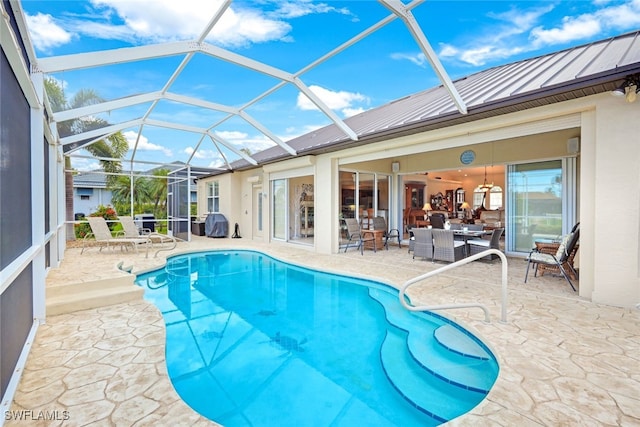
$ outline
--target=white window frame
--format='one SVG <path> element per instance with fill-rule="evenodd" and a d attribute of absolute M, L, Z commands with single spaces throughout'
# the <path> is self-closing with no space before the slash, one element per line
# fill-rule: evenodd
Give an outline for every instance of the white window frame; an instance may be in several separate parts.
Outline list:
<path fill-rule="evenodd" d="M 502 187 L 498 186 L 493 186 L 489 191 L 489 205 L 488 209 L 492 210 L 501 209 L 503 206 L 503 191 Z"/>
<path fill-rule="evenodd" d="M 219 212 L 220 205 L 219 185 L 219 181 L 215 181 L 207 183 L 207 209 L 209 213 L 215 213 Z"/>

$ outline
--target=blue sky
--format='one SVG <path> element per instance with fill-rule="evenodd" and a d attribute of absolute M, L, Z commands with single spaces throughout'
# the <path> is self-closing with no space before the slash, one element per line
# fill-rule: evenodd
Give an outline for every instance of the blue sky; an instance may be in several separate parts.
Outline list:
<path fill-rule="evenodd" d="M 480 70 L 635 30 L 640 29 L 640 1 L 563 1 L 425 1 L 413 10 L 416 19 L 452 80 Z M 38 58 L 175 41 L 196 39 L 221 2 L 212 0 L 152 0 L 26 1 L 22 3 Z M 288 72 L 296 72 L 391 13 L 381 3 L 372 1 L 234 1 L 206 39 L 209 43 Z M 441 84 L 403 22 L 396 20 L 299 77 L 342 119 L 402 97 Z M 278 83 L 276 79 L 203 55 L 196 55 L 168 91 L 239 108 Z M 52 76 L 63 84 L 68 99 L 80 89 L 92 88 L 108 100 L 162 89 L 184 57 L 173 57 L 60 73 Z M 330 123 L 329 119 L 291 85 L 287 85 L 247 109 L 248 113 L 284 141 Z M 137 146 L 136 158 L 157 162 L 187 161 L 198 145 L 200 137 L 195 134 L 145 126 Z M 223 113 L 161 101 L 149 117 L 208 128 L 227 115 Z M 215 128 L 216 135 L 237 147 L 246 147 L 255 152 L 273 145 L 272 141 L 240 118 L 231 118 Z M 191 162 L 199 166 L 221 166 L 221 155 L 210 140 L 204 140 Z M 150 111 L 150 104 L 112 111 L 103 118 L 114 123 L 141 117 Z M 96 168 L 96 162 L 88 159 L 74 159 L 74 166 L 84 170 Z M 139 129 L 123 129 L 133 148 Z M 222 153 L 231 161 L 238 156 L 223 148 Z"/>

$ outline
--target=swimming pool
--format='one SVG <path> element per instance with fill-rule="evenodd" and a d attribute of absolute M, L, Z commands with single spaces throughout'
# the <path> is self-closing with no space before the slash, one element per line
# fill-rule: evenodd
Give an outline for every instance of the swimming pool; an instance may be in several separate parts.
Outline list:
<path fill-rule="evenodd" d="M 397 290 L 380 283 L 311 270 L 288 264 L 255 251 L 211 251 L 171 257 L 164 268 L 137 276 L 136 283 L 145 288 L 145 297 L 161 310 L 166 326 L 166 363 L 172 383 L 183 400 L 202 415 L 226 426 L 262 425 L 329 426 L 436 425 L 468 412 L 482 400 L 497 378 L 498 364 L 487 347 L 465 330 L 439 315 L 406 311 L 399 302 Z"/>

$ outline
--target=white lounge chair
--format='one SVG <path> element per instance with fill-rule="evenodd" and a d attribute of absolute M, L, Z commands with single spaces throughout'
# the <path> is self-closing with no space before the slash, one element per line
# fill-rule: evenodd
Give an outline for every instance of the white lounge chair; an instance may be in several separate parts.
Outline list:
<path fill-rule="evenodd" d="M 84 238 L 81 253 L 82 254 L 87 246 L 91 244 L 92 240 L 91 239 L 93 236 L 96 245 L 100 246 L 100 251 L 105 247 L 114 247 L 119 245 L 122 248 L 120 249 L 131 246 L 137 253 L 139 244 L 144 244 L 146 249 L 146 255 L 148 258 L 148 249 L 151 243 L 149 238 L 142 236 L 136 238 L 118 237 L 113 237 L 105 219 L 102 217 L 87 217 L 91 230 Z"/>
<path fill-rule="evenodd" d="M 162 246 L 166 244 L 171 245 L 158 250 L 155 255 L 161 250 L 173 250 L 177 245 L 177 241 L 175 237 L 151 231 L 150 229 L 144 228 L 138 228 L 138 227 L 132 217 L 128 216 L 120 216 L 119 219 L 122 225 L 123 230 L 123 234 L 117 237 L 134 238 L 148 238 L 152 245 L 158 245 Z"/>

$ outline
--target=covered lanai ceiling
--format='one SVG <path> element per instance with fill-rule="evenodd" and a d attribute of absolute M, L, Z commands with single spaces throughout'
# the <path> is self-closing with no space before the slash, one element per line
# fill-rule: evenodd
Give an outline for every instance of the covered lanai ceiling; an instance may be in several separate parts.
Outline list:
<path fill-rule="evenodd" d="M 413 42 L 413 49 L 420 51 L 431 67 L 423 68 L 425 85 L 442 84 L 461 113 L 466 113 L 465 105 L 430 44 L 413 12 L 423 1 L 416 1 L 406 4 L 393 0 L 366 3 L 369 8 L 377 7 L 377 13 L 367 13 L 368 22 L 363 22 L 351 11 L 326 5 L 327 33 L 310 38 L 306 58 L 286 58 L 289 44 L 306 42 L 284 35 L 271 49 L 248 48 L 246 43 L 229 41 L 225 38 L 224 31 L 243 32 L 241 19 L 249 19 L 251 12 L 244 3 L 235 8 L 231 0 L 207 4 L 186 2 L 207 14 L 206 24 L 199 26 L 196 37 L 177 33 L 171 41 L 141 45 L 123 35 L 122 41 L 115 35 L 111 44 L 126 46 L 117 48 L 40 57 L 35 60 L 34 69 L 57 80 L 69 94 L 85 89 L 92 89 L 101 95 L 103 86 L 121 85 L 120 95 L 93 105 L 53 112 L 52 117 L 55 123 L 98 116 L 109 124 L 103 128 L 60 138 L 65 154 L 82 159 L 84 147 L 117 132 L 127 133 L 131 148 L 125 160 L 145 163 L 145 153 L 156 144 L 147 137 L 160 129 L 164 135 L 171 134 L 178 147 L 172 159 L 195 165 L 229 169 L 233 161 L 240 159 L 255 165 L 252 154 L 272 146 L 278 146 L 294 157 L 298 153 L 289 145 L 280 125 L 274 124 L 273 115 L 284 121 L 288 115 L 298 134 L 329 124 L 336 125 L 347 138 L 356 142 L 358 135 L 343 121 L 349 111 L 340 112 L 323 93 L 326 87 L 314 74 L 315 69 L 322 68 L 345 74 L 345 84 L 360 73 L 375 74 L 376 68 L 367 68 L 362 49 L 369 49 L 384 36 L 384 31 L 403 31 Z M 335 25 L 351 25 L 351 37 L 341 40 L 331 36 L 331 18 Z M 225 78 L 230 74 L 244 77 L 232 96 L 218 89 L 227 84 L 239 84 Z M 318 112 L 306 124 L 294 108 Z M 358 92 L 334 88 L 334 92 L 349 97 L 366 97 Z M 355 50 L 353 63 L 335 59 L 349 54 L 349 50 Z M 369 51 L 370 55 L 390 55 L 386 52 Z M 272 102 L 277 91 L 286 95 Z M 278 51 L 278 57 L 268 54 Z"/>

